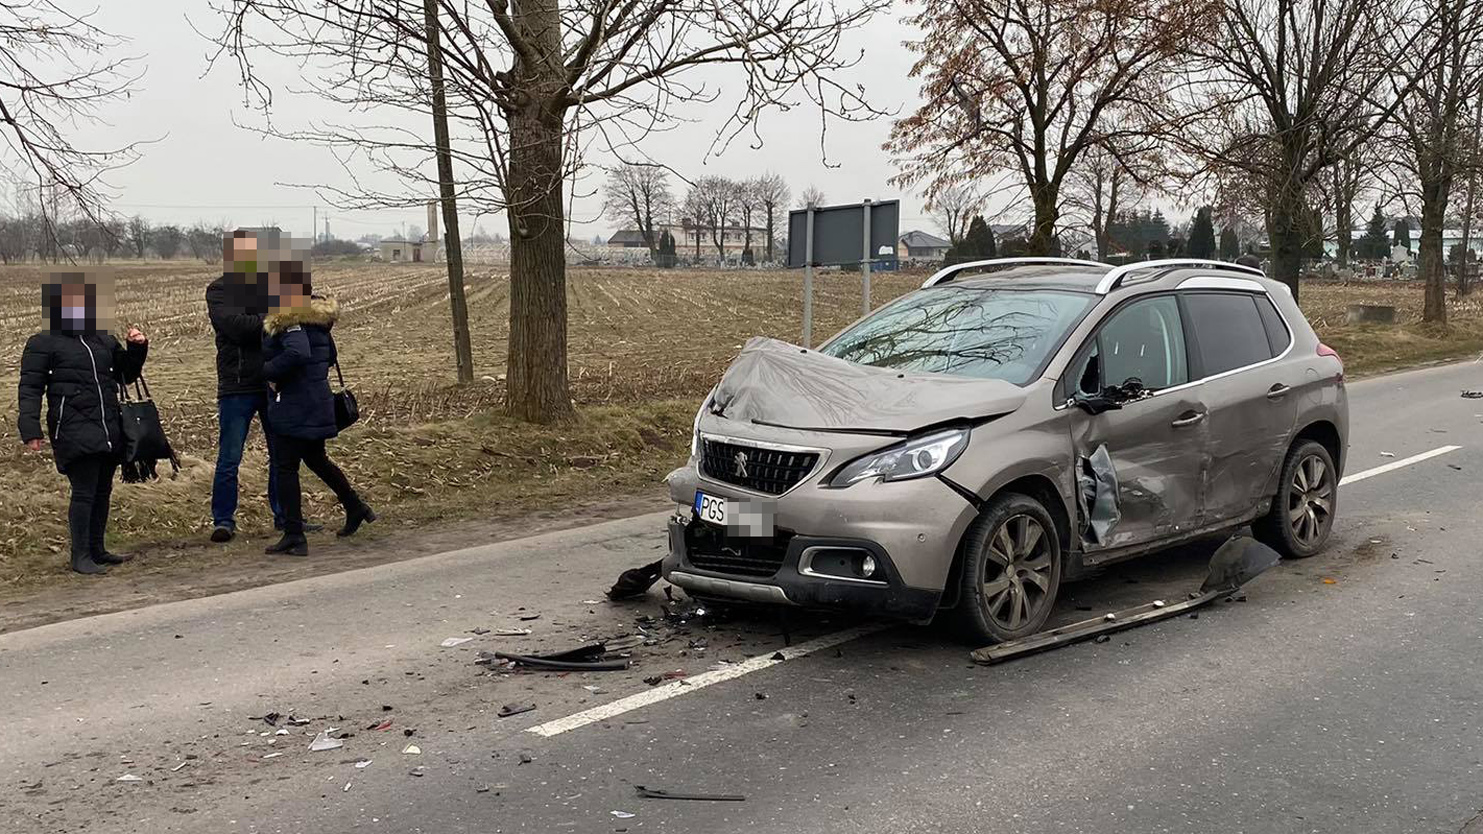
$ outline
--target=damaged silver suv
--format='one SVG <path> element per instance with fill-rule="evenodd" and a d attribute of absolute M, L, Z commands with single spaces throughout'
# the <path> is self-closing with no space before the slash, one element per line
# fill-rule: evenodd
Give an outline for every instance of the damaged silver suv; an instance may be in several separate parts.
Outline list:
<path fill-rule="evenodd" d="M 1291 558 L 1320 551 L 1331 532 L 1346 445 L 1347 403 L 1341 359 L 1319 341 L 1286 288 L 1253 269 L 1222 262 L 1152 261 L 1117 267 L 1083 261 L 1026 258 L 967 263 L 939 271 L 920 288 L 876 310 L 814 350 L 760 337 L 747 344 L 696 415 L 692 460 L 667 478 L 678 511 L 670 522 L 665 578 L 698 596 L 856 610 L 921 622 L 949 614 L 968 639 L 1002 642 L 1041 630 L 1063 583 L 1091 568 L 1250 523 L 1258 537 Z"/>

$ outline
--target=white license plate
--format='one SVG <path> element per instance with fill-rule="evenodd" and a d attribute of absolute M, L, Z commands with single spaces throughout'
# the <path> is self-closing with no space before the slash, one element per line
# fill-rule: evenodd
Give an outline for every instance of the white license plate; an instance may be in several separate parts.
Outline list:
<path fill-rule="evenodd" d="M 723 527 L 727 524 L 727 503 L 725 499 L 715 496 L 708 495 L 702 492 L 696 492 L 694 507 L 697 516 L 701 521 Z"/>

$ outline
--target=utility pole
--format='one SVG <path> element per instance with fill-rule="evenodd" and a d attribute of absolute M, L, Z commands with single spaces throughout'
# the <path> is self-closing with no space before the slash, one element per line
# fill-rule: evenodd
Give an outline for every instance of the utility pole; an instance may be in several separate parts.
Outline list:
<path fill-rule="evenodd" d="M 312 206 L 311 238 L 312 240 L 316 234 L 318 229 L 317 212 L 317 205 Z M 312 241 L 311 246 L 312 248 Z"/>
<path fill-rule="evenodd" d="M 443 67 L 439 43 L 438 0 L 423 0 L 437 162 L 445 239 L 445 244 L 458 381 L 467 384 L 473 382 L 473 365 L 460 236 L 456 206 Z"/>

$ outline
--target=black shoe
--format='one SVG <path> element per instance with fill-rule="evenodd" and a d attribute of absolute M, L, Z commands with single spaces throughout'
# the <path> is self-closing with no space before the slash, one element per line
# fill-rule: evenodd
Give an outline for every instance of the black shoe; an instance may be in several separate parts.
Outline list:
<path fill-rule="evenodd" d="M 357 508 L 348 512 L 345 526 L 336 534 L 341 537 L 347 537 L 353 535 L 363 523 L 372 523 L 378 518 L 375 513 L 368 505 L 362 504 Z"/>
<path fill-rule="evenodd" d="M 235 537 L 235 532 L 233 528 L 223 525 L 218 525 L 213 528 L 209 539 L 214 543 L 225 543 L 230 541 Z"/>
<path fill-rule="evenodd" d="M 323 531 L 326 527 L 322 524 L 310 523 L 306 522 L 303 526 L 304 533 L 314 533 Z M 275 522 L 274 527 L 275 531 L 281 532 L 285 529 L 282 523 Z"/>
<path fill-rule="evenodd" d="M 81 559 L 72 558 L 71 565 L 71 569 L 75 572 L 82 574 L 93 575 L 107 574 L 108 570 L 107 566 L 94 561 L 91 557 L 85 557 Z"/>
<path fill-rule="evenodd" d="M 118 565 L 126 563 L 133 560 L 133 556 L 128 554 L 120 555 L 105 551 L 103 553 L 95 555 L 91 557 L 94 562 L 106 565 Z"/>
<path fill-rule="evenodd" d="M 298 556 L 308 556 L 307 539 L 302 535 L 285 534 L 278 542 L 265 548 L 265 554 L 280 554 Z"/>

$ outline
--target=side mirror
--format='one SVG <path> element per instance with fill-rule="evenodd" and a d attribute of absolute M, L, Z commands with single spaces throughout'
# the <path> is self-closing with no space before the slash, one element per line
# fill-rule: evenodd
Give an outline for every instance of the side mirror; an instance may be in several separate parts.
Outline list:
<path fill-rule="evenodd" d="M 1121 402 L 1109 394 L 1110 389 L 1099 394 L 1092 395 L 1078 390 L 1072 399 L 1072 403 L 1090 414 L 1095 415 L 1122 408 Z"/>

